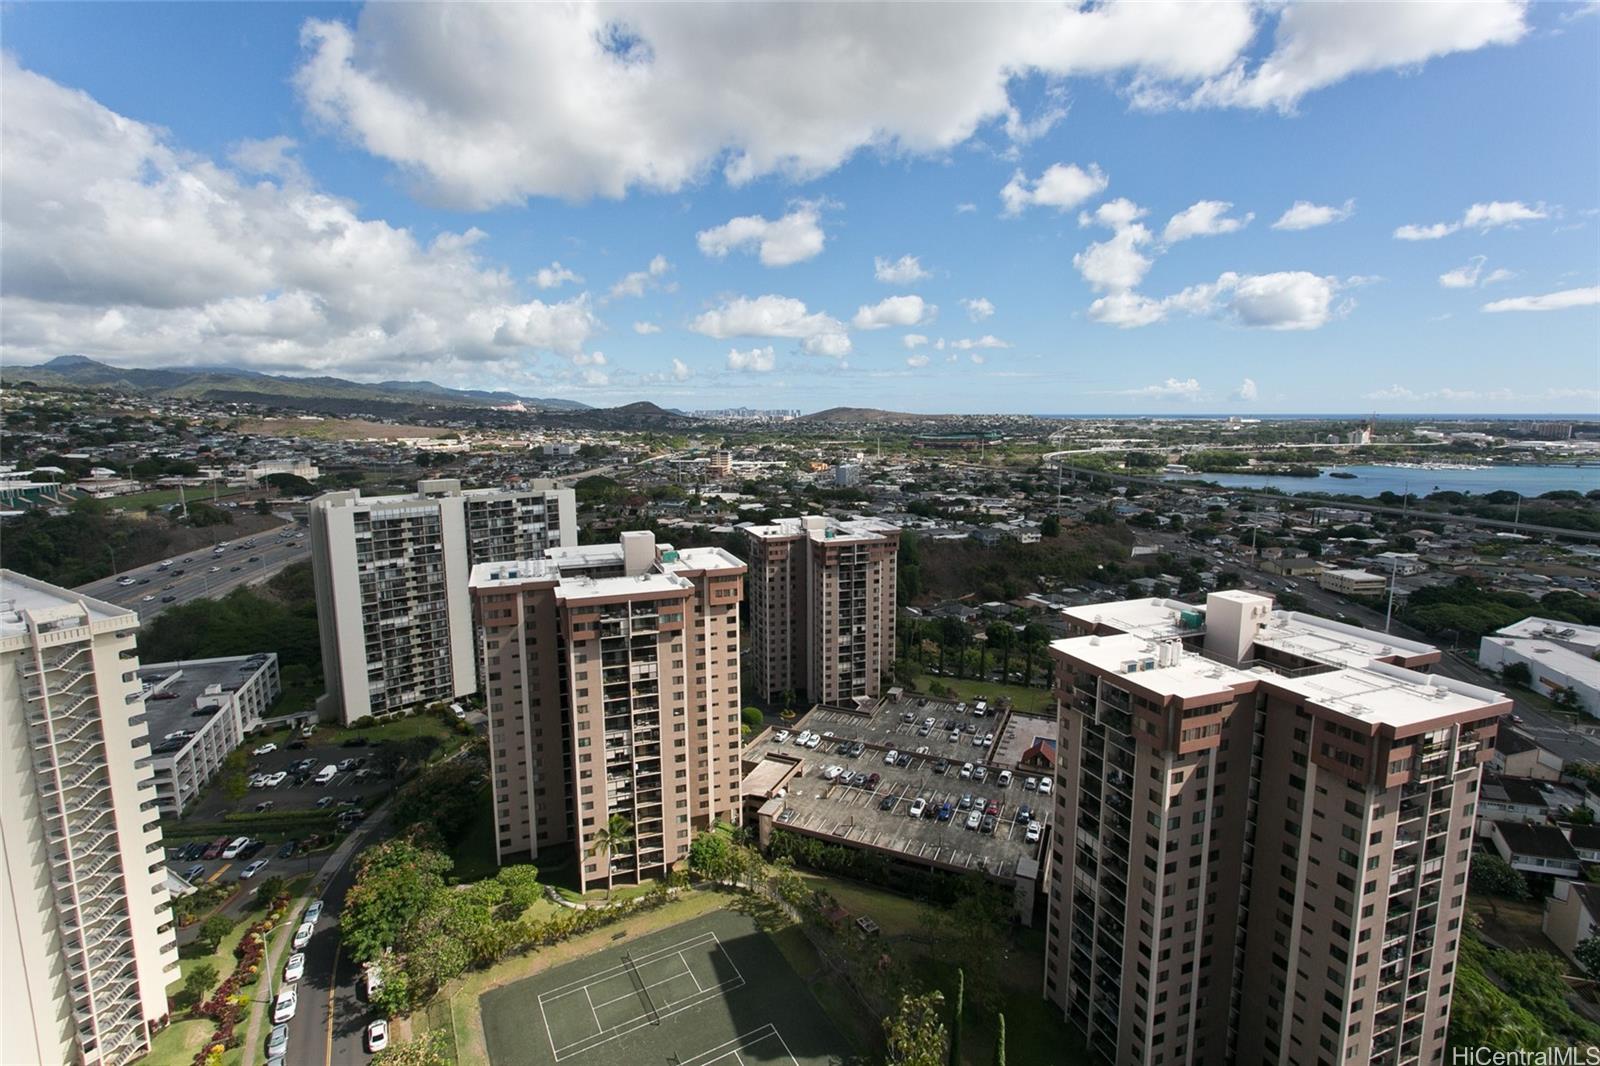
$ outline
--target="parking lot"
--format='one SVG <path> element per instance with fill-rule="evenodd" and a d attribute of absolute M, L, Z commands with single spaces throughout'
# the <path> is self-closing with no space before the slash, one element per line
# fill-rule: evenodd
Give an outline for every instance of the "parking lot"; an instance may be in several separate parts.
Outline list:
<path fill-rule="evenodd" d="M 1051 809 L 1048 793 L 1039 792 L 1040 774 L 1017 772 L 1015 765 L 994 762 L 995 745 L 982 742 L 993 733 L 996 743 L 1006 736 L 1008 715 L 979 714 L 955 701 L 904 699 L 899 702 L 883 701 L 859 711 L 819 707 L 779 732 L 769 733 L 746 754 L 757 761 L 768 751 L 803 758 L 804 771 L 787 789 L 778 823 L 852 843 L 889 850 L 932 865 L 983 870 L 1000 877 L 1012 877 L 1021 858 L 1038 856 Z M 796 746 L 795 739 L 805 732 L 824 734 L 815 748 Z M 1034 841 L 1027 840 L 1028 825 L 1035 817 L 1041 821 Z M 908 813 L 920 799 L 924 810 L 918 818 Z M 1022 720 L 1029 731 L 1037 719 Z"/>

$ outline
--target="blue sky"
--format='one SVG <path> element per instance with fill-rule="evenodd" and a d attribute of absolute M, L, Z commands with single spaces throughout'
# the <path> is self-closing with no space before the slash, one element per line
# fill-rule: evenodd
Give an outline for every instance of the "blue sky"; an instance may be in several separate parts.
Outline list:
<path fill-rule="evenodd" d="M 607 404 L 647 399 L 678 408 L 871 406 L 929 412 L 1576 412 L 1600 411 L 1600 25 L 1593 5 L 1255 5 L 642 7 L 23 4 L 5 8 L 0 350 L 9 363 L 78 352 L 123 365 L 224 364 L 367 379 L 414 378 Z"/>

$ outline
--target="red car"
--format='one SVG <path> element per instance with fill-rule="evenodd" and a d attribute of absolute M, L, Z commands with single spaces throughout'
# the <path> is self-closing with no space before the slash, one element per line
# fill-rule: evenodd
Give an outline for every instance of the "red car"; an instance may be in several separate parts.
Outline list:
<path fill-rule="evenodd" d="M 208 846 L 202 856 L 202 859 L 210 860 L 218 858 L 231 842 L 231 838 L 224 837 L 219 839 Z"/>
<path fill-rule="evenodd" d="M 999 806 L 998 802 L 994 800 L 990 800 L 987 804 L 985 810 L 985 814 L 995 816 L 999 815 Z"/>

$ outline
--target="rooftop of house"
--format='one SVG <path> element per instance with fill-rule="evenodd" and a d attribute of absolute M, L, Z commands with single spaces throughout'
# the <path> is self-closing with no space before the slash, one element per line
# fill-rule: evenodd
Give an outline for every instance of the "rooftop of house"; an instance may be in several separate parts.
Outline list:
<path fill-rule="evenodd" d="M 1512 822 L 1497 822 L 1492 826 L 1514 855 L 1522 857 L 1534 857 L 1577 862 L 1579 857 L 1571 844 L 1559 828 L 1552 825 L 1531 825 Z"/>

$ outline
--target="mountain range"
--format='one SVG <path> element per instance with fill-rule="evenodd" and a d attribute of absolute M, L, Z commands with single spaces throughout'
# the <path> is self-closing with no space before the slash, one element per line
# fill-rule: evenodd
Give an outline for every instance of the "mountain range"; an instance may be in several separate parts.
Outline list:
<path fill-rule="evenodd" d="M 40 386 L 116 390 L 175 398 L 251 403 L 315 411 L 335 410 L 339 414 L 361 404 L 478 408 L 497 408 L 520 404 L 532 411 L 589 411 L 589 405 L 566 399 L 525 397 L 508 392 L 452 389 L 427 381 L 391 381 L 360 383 L 334 377 L 295 377 L 224 367 L 116 368 L 81 355 L 63 355 L 37 365 L 0 367 L 0 385 L 12 385 L 27 381 Z"/>

